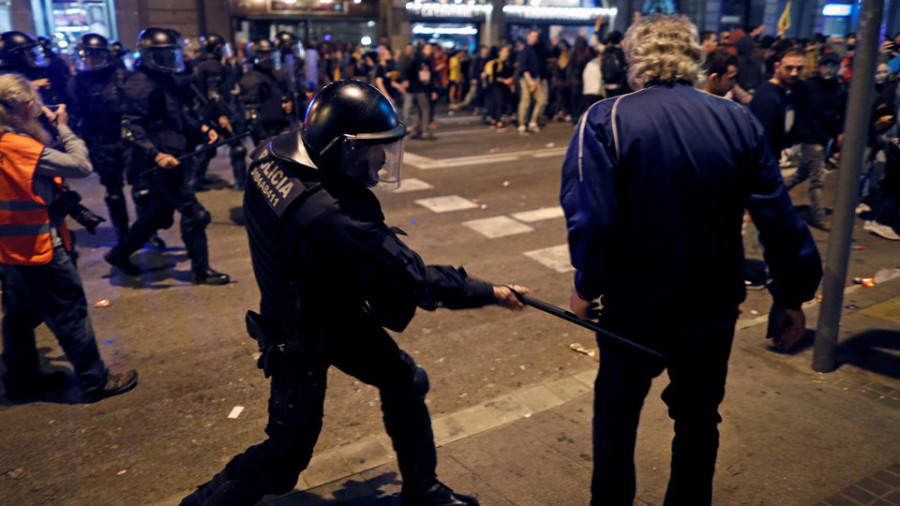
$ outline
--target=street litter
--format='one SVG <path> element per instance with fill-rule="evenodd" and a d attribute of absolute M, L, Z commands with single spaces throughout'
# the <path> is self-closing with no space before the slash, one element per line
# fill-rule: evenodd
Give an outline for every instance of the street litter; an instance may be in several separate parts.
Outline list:
<path fill-rule="evenodd" d="M 501 184 L 505 187 L 507 187 L 511 184 L 510 183 L 509 181 L 505 181 Z"/>
<path fill-rule="evenodd" d="M 870 287 L 875 285 L 876 283 L 874 278 L 869 278 L 871 277 L 864 278 L 858 277 L 853 279 L 853 283 L 861 285 L 864 287 Z"/>
<path fill-rule="evenodd" d="M 235 419 L 238 418 L 244 409 L 244 407 L 242 406 L 235 406 L 231 411 L 228 416 L 227 418 L 231 419 Z"/>
<path fill-rule="evenodd" d="M 488 208 L 489 207 L 485 204 L 482 204 L 478 207 L 482 210 L 484 210 Z"/>
<path fill-rule="evenodd" d="M 854 304 L 849 304 L 845 306 L 845 309 L 852 310 L 856 310 L 860 307 Z"/>
<path fill-rule="evenodd" d="M 104 298 L 96 300 L 94 304 L 94 307 L 101 308 L 109 307 L 111 305 L 111 301 L 109 299 Z"/>
<path fill-rule="evenodd" d="M 555 147 L 555 143 L 551 142 L 547 143 L 545 145 L 546 148 L 551 148 Z"/>
<path fill-rule="evenodd" d="M 866 247 L 861 245 L 852 245 L 851 248 L 851 250 L 862 251 L 862 250 L 866 250 Z"/>
<path fill-rule="evenodd" d="M 117 472 L 117 475 L 121 475 L 120 476 L 128 472 L 126 471 L 128 470 L 121 470 Z"/>
<path fill-rule="evenodd" d="M 591 357 L 596 357 L 596 349 L 592 348 L 585 348 L 582 344 L 578 343 L 572 343 L 568 346 L 570 350 L 587 355 Z"/>
<path fill-rule="evenodd" d="M 498 148 L 494 147 L 496 148 L 491 148 L 490 151 L 492 153 L 496 153 L 500 151 L 500 148 Z"/>
<path fill-rule="evenodd" d="M 418 220 L 416 219 L 411 219 L 410 222 L 412 224 L 417 224 Z"/>
<path fill-rule="evenodd" d="M 114 344 L 115 342 L 115 340 L 103 340 L 103 344 Z"/>

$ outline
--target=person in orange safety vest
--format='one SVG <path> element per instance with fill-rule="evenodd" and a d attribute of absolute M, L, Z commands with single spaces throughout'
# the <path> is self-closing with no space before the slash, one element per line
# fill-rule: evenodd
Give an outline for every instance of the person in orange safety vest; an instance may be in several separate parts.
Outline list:
<path fill-rule="evenodd" d="M 80 277 L 73 263 L 69 235 L 64 223 L 65 214 L 52 205 L 62 190 L 62 178 L 84 178 L 93 171 L 84 144 L 68 127 L 68 117 L 64 104 L 55 112 L 44 106 L 33 85 L 19 74 L 0 75 L 0 279 L 2 283 L 2 361 L 5 369 L 2 380 L 6 397 L 15 402 L 61 389 L 67 381 L 63 372 L 41 373 L 34 329 L 43 322 L 51 329 L 74 368 L 84 402 L 94 402 L 129 390 L 137 385 L 137 371 L 129 370 L 121 374 L 111 374 L 101 358 L 88 314 L 86 297 Z M 60 150 L 48 147 L 51 137 L 39 120 L 42 113 L 58 129 Z"/>

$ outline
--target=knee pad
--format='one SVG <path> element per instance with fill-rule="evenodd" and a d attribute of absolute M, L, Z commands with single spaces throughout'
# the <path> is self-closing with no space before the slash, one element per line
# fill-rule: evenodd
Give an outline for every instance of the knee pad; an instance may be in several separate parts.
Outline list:
<path fill-rule="evenodd" d="M 181 221 L 183 228 L 192 230 L 203 229 L 211 222 L 211 214 L 198 202 L 185 209 L 182 213 Z"/>
<path fill-rule="evenodd" d="M 108 206 L 112 207 L 125 204 L 125 198 L 123 193 L 112 193 L 105 196 L 105 201 Z"/>

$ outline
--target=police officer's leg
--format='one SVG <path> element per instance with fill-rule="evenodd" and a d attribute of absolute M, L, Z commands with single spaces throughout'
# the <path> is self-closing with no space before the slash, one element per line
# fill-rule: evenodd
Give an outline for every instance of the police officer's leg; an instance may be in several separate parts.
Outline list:
<path fill-rule="evenodd" d="M 374 319 L 364 316 L 347 320 L 324 341 L 330 346 L 326 353 L 333 364 L 343 371 L 379 389 L 385 427 L 398 457 L 398 463 L 403 479 L 401 505 L 425 505 L 478 505 L 476 498 L 454 492 L 436 479 L 437 460 L 429 412 L 424 398 L 430 387 L 425 370 L 417 366 L 411 357 L 400 349 L 394 341 Z"/>
<path fill-rule="evenodd" d="M 246 162 L 247 150 L 243 143 L 243 138 L 230 144 L 229 154 L 231 161 L 234 179 L 234 184 L 233 189 L 243 191 L 245 187 L 245 182 L 247 174 L 247 167 Z"/>
<path fill-rule="evenodd" d="M 269 411 L 269 421 L 266 428 L 268 439 L 260 444 L 252 446 L 231 460 L 223 470 L 181 502 L 181 506 L 215 506 L 255 504 L 265 494 L 280 494 L 288 492 L 295 486 L 300 473 L 306 468 L 311 458 L 322 424 L 327 368 L 324 364 L 313 364 L 301 362 L 287 362 L 273 366 Z"/>
<path fill-rule="evenodd" d="M 137 212 L 137 218 L 117 245 L 103 256 L 106 261 L 129 275 L 140 275 L 140 269 L 130 261 L 129 257 L 146 243 L 161 229 L 169 228 L 173 223 L 174 208 L 164 198 L 159 183 L 156 179 L 161 171 L 144 172 L 135 182 L 133 188 L 133 195 Z"/>
<path fill-rule="evenodd" d="M 191 176 L 190 185 L 194 191 L 207 191 L 208 189 L 206 176 L 210 162 L 216 155 L 216 150 L 211 150 L 203 154 L 195 156 L 187 163 L 191 168 Z"/>
<path fill-rule="evenodd" d="M 205 232 L 206 226 L 212 221 L 209 213 L 197 199 L 187 180 L 187 173 L 183 167 L 178 167 L 159 174 L 156 180 L 162 197 L 165 202 L 179 211 L 181 216 L 180 223 L 181 235 L 191 261 L 192 282 L 196 284 L 200 283 L 218 285 L 226 284 L 230 281 L 228 275 L 212 270 L 209 264 L 208 242 Z"/>
<path fill-rule="evenodd" d="M 675 435 L 672 446 L 671 474 L 665 500 L 665 505 L 699 505 L 710 504 L 712 499 L 712 484 L 719 439 L 718 424 L 722 421 L 717 409 L 724 397 L 728 361 L 734 334 L 733 324 L 728 330 L 705 336 L 692 336 L 682 340 L 669 354 L 668 372 L 671 382 L 661 395 L 669 408 L 669 415 L 674 421 Z"/>
<path fill-rule="evenodd" d="M 121 157 L 110 155 L 94 162 L 94 170 L 99 174 L 101 183 L 106 189 L 105 202 L 108 208 L 110 220 L 116 233 L 117 240 L 121 240 L 128 228 L 129 222 L 126 199 L 123 192 L 124 182 L 124 170 Z"/>
<path fill-rule="evenodd" d="M 595 386 L 593 432 L 593 457 L 594 463 L 591 487 L 591 504 L 608 506 L 631 505 L 636 491 L 634 453 L 637 430 L 643 403 L 651 385 L 651 379 L 662 372 L 662 364 L 638 352 L 618 343 L 599 339 L 600 364 Z M 641 336 L 636 336 L 626 331 L 610 328 L 628 338 L 639 340 Z"/>
<path fill-rule="evenodd" d="M 24 287 L 32 307 L 55 335 L 69 360 L 73 365 L 76 375 L 84 392 L 89 392 L 102 388 L 106 381 L 108 372 L 100 356 L 93 330 L 88 314 L 87 303 L 80 277 L 65 249 L 61 245 L 53 249 L 53 258 L 49 264 L 18 270 L 19 279 Z"/>

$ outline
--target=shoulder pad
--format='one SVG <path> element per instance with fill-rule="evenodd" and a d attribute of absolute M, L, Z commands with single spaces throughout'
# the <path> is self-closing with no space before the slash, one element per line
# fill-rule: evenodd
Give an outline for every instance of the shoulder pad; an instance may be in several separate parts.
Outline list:
<path fill-rule="evenodd" d="M 301 140 L 299 132 L 291 131 L 276 136 L 271 139 L 269 143 L 269 151 L 273 157 L 283 161 L 302 166 L 307 169 L 318 172 L 318 168 L 310 158 L 305 146 Z"/>

